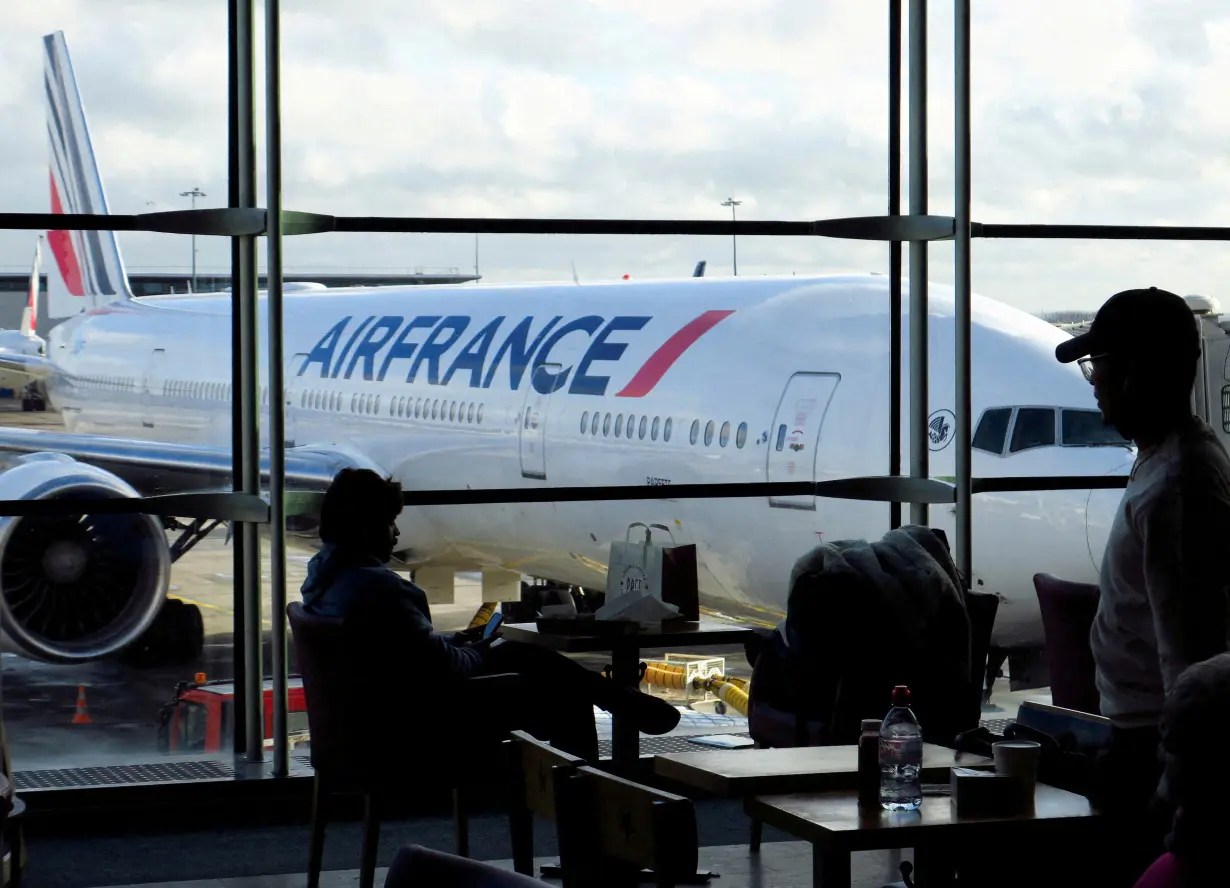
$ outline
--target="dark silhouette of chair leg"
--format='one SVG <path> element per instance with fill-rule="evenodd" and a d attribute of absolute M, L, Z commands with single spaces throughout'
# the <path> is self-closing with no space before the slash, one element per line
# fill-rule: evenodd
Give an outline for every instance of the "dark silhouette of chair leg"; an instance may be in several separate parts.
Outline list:
<path fill-rule="evenodd" d="M 375 793 L 368 793 L 364 795 L 365 809 L 363 848 L 360 878 L 360 888 L 374 888 L 374 872 L 376 865 L 380 828 L 379 800 Z"/>
<path fill-rule="evenodd" d="M 318 888 L 323 859 L 324 840 L 328 814 L 327 809 L 327 792 L 322 786 L 322 780 L 318 774 L 314 779 L 311 835 L 308 874 L 308 888 Z"/>
<path fill-rule="evenodd" d="M 456 851 L 459 856 L 469 857 L 469 842 L 468 815 L 463 789 L 459 786 L 452 789 Z"/>
<path fill-rule="evenodd" d="M 753 819 L 751 823 L 751 830 L 749 847 L 750 853 L 759 853 L 761 846 L 763 826 L 762 822 L 757 819 Z"/>

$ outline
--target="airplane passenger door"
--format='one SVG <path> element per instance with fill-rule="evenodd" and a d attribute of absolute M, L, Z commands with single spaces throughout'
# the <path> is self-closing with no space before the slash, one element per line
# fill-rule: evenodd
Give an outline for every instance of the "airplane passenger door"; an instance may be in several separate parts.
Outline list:
<path fill-rule="evenodd" d="M 306 353 L 297 353 L 287 359 L 283 374 L 284 392 L 284 412 L 285 444 L 287 448 L 295 446 L 296 438 L 296 425 L 297 415 L 300 409 L 300 400 L 305 389 L 303 378 L 296 375 L 298 369 L 302 367 L 308 356 Z"/>
<path fill-rule="evenodd" d="M 163 387 L 165 383 L 165 349 L 154 349 L 147 362 L 142 383 L 141 407 L 143 428 L 155 428 L 154 416 L 159 397 L 163 394 Z"/>
<path fill-rule="evenodd" d="M 769 439 L 766 477 L 769 482 L 816 481 L 818 451 L 824 418 L 840 376 L 834 373 L 798 372 L 789 379 L 778 406 Z M 769 497 L 769 504 L 773 507 L 815 510 L 815 497 L 811 495 L 799 496 Z"/>
<path fill-rule="evenodd" d="M 535 376 L 526 387 L 526 395 L 519 421 L 520 461 L 523 477 L 546 480 L 547 476 L 545 458 L 545 433 L 551 394 L 541 394 L 532 383 L 537 374 L 554 374 L 562 371 L 562 365 L 558 363 L 541 364 L 534 368 Z"/>

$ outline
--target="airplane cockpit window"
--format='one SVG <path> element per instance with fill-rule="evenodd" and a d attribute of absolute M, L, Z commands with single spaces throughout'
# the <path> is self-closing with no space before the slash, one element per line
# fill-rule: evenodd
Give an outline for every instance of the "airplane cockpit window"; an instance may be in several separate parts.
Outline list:
<path fill-rule="evenodd" d="M 1055 445 L 1055 410 L 1050 408 L 1026 407 L 1018 409 L 1010 444 L 1010 452 L 1018 452 L 1037 447 Z"/>
<path fill-rule="evenodd" d="M 1002 455 L 1012 414 L 1012 408 L 1005 407 L 988 409 L 983 413 L 971 442 L 973 448 L 982 450 Z"/>
<path fill-rule="evenodd" d="M 1061 446 L 1129 446 L 1130 442 L 1117 432 L 1113 426 L 1106 425 L 1099 410 L 1062 409 L 1061 414 Z"/>

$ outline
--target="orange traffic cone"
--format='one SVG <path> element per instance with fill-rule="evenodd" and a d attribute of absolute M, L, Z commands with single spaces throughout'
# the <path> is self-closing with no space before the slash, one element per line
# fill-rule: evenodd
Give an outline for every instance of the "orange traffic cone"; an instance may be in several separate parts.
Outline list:
<path fill-rule="evenodd" d="M 84 685 L 79 685 L 78 697 L 76 707 L 76 712 L 72 720 L 71 724 L 91 724 L 92 720 L 88 714 L 87 709 L 85 690 Z"/>

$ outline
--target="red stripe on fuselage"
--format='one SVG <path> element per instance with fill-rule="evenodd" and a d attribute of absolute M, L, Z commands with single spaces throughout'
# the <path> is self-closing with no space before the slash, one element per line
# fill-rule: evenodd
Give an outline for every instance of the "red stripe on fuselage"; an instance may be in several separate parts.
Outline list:
<path fill-rule="evenodd" d="M 675 333 L 655 351 L 624 388 L 615 395 L 619 397 L 641 397 L 649 393 L 684 352 L 688 349 L 705 333 L 726 317 L 734 313 L 734 310 L 709 310 L 691 321 Z"/>
<path fill-rule="evenodd" d="M 68 230 L 48 231 L 48 240 L 62 279 L 71 295 L 80 297 L 84 296 L 80 267 L 76 258 Z M 62 214 L 63 212 L 53 175 L 50 175 L 51 209 L 53 214 Z"/>

